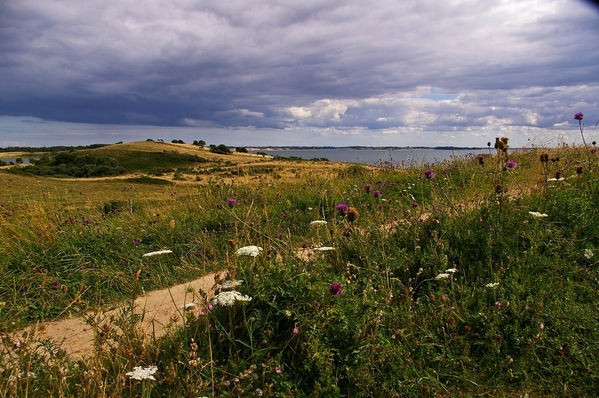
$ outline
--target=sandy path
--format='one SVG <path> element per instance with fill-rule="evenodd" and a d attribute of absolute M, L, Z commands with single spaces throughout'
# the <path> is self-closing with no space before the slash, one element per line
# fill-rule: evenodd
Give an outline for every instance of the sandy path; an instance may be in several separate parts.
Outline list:
<path fill-rule="evenodd" d="M 202 291 L 211 296 L 215 282 L 215 274 L 213 273 L 198 279 L 164 289 L 150 292 L 137 298 L 134 303 L 134 314 L 144 314 L 143 319 L 140 323 L 140 333 L 147 336 L 161 337 L 165 334 L 169 325 L 182 326 L 181 316 L 184 306 L 190 303 L 197 302 L 201 303 L 203 299 L 196 293 L 190 292 L 191 288 L 196 292 Z M 58 321 L 39 323 L 30 327 L 19 333 L 21 337 L 26 330 L 27 340 L 34 341 L 50 339 L 74 358 L 79 358 L 93 354 L 96 331 L 83 317 L 75 317 Z M 120 315 L 124 303 L 121 307 L 100 313 L 87 313 L 99 322 L 102 326 L 111 319 Z M 194 308 L 202 307 L 199 305 Z"/>

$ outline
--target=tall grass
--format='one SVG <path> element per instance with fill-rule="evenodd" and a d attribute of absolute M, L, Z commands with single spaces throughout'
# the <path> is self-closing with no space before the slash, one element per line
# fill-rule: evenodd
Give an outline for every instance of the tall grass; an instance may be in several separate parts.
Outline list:
<path fill-rule="evenodd" d="M 236 289 L 253 299 L 226 306 L 205 302 L 185 314 L 185 325 L 156 340 L 146 340 L 136 329 L 137 318 L 124 305 L 121 317 L 114 320 L 120 335 L 96 348 L 95 355 L 75 361 L 49 341 L 42 351 L 22 337 L 4 338 L 0 392 L 2 396 L 318 396 L 564 396 L 592 396 L 599 387 L 599 328 L 597 299 L 599 242 L 598 210 L 599 190 L 596 153 L 589 166 L 584 147 L 502 152 L 482 158 L 465 158 L 407 169 L 351 166 L 341 169 L 336 177 L 321 178 L 315 173 L 273 182 L 256 180 L 252 185 L 183 185 L 164 188 L 164 199 L 133 199 L 133 210 L 105 214 L 100 200 L 84 206 L 70 205 L 77 194 L 64 192 L 59 199 L 44 195 L 12 201 L 13 211 L 0 218 L 0 301 L 5 303 L 0 314 L 0 326 L 6 334 L 32 322 L 55 319 L 119 301 L 125 302 L 135 295 L 217 270 L 226 270 L 230 278 L 245 281 Z M 153 380 L 136 381 L 125 375 L 136 367 L 158 366 Z M 264 249 L 255 257 L 235 255 L 237 249 L 252 244 Z M 175 255 L 142 259 L 144 252 L 171 249 Z M 435 178 L 425 178 L 425 169 L 433 170 Z M 543 152 L 554 161 L 541 162 Z M 353 213 L 342 210 L 345 203 Z"/>

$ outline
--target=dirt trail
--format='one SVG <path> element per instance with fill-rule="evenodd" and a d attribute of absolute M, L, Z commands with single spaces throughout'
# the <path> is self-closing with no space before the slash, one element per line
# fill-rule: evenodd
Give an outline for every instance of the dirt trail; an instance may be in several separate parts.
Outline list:
<path fill-rule="evenodd" d="M 196 302 L 200 299 L 197 293 L 190 292 L 191 288 L 196 292 L 202 291 L 210 296 L 215 283 L 215 275 L 214 273 L 195 280 L 160 290 L 150 292 L 136 299 L 134 303 L 134 314 L 144 314 L 143 319 L 140 323 L 140 333 L 147 336 L 162 337 L 166 332 L 168 327 L 174 324 L 178 326 L 182 325 L 181 315 L 186 305 Z M 83 317 L 74 317 L 58 321 L 38 323 L 26 329 L 29 341 L 36 341 L 49 339 L 55 342 L 57 346 L 63 349 L 75 359 L 93 354 L 96 331 Z M 99 313 L 88 313 L 96 319 L 103 319 L 99 322 L 102 326 L 113 317 L 118 317 L 124 304 L 120 307 Z M 19 332 L 19 336 L 24 334 Z"/>

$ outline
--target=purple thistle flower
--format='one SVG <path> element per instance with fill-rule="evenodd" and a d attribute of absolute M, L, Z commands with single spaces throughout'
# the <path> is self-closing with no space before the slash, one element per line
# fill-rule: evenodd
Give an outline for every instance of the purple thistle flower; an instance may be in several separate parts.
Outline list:
<path fill-rule="evenodd" d="M 330 285 L 329 292 L 334 295 L 338 295 L 340 296 L 344 294 L 344 293 L 341 287 L 340 283 L 335 282 Z"/>
<path fill-rule="evenodd" d="M 133 239 L 133 244 L 136 245 L 140 244 L 141 243 L 141 239 L 137 238 Z"/>
<path fill-rule="evenodd" d="M 574 118 L 575 120 L 579 120 L 579 121 L 583 119 L 583 114 L 579 112 L 575 114 Z"/>
<path fill-rule="evenodd" d="M 433 170 L 427 169 L 429 170 L 424 171 L 424 174 L 425 178 L 429 179 L 433 179 L 435 178 L 435 174 Z"/>
<path fill-rule="evenodd" d="M 238 204 L 236 198 L 230 197 L 232 198 L 228 198 L 227 201 L 226 200 L 228 206 L 232 208 L 233 207 Z"/>
<path fill-rule="evenodd" d="M 517 167 L 518 166 L 517 162 L 516 162 L 512 160 L 508 160 L 510 161 L 507 161 L 505 166 L 506 166 L 507 169 L 513 169 Z"/>
<path fill-rule="evenodd" d="M 420 205 L 416 202 L 413 202 L 412 205 L 413 208 L 416 208 Z"/>
<path fill-rule="evenodd" d="M 283 232 L 278 232 L 276 236 L 278 236 L 276 237 L 280 239 L 284 236 Z"/>
<path fill-rule="evenodd" d="M 380 190 L 375 190 L 373 193 L 374 197 L 378 198 L 382 196 L 382 192 L 381 194 Z"/>
<path fill-rule="evenodd" d="M 350 207 L 346 204 L 344 203 L 340 203 L 336 205 L 336 210 L 338 211 L 343 215 L 346 213 L 349 208 Z"/>

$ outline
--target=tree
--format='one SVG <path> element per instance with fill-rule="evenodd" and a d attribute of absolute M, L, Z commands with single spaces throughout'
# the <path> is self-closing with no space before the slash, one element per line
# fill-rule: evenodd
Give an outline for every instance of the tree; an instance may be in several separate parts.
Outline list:
<path fill-rule="evenodd" d="M 198 144 L 200 148 L 203 148 L 206 144 L 207 143 L 203 140 L 199 140 Z"/>
<path fill-rule="evenodd" d="M 236 147 L 235 151 L 237 152 L 244 153 L 248 153 L 248 150 L 244 147 Z"/>

